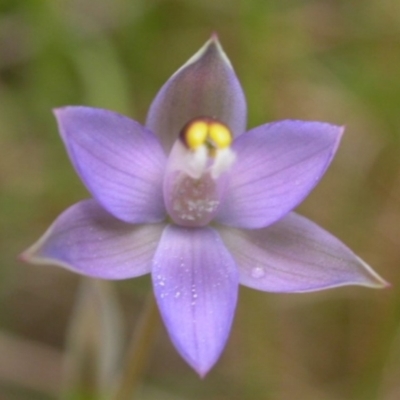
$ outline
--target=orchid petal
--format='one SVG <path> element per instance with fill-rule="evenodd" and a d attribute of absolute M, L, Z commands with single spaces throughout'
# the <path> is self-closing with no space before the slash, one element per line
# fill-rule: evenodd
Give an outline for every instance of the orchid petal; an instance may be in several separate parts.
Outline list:
<path fill-rule="evenodd" d="M 348 248 L 336 238 L 309 220 L 292 212 L 280 221 L 266 228 L 255 230 L 246 230 L 230 228 L 221 228 L 220 232 L 224 242 L 234 257 L 240 271 L 240 283 L 246 286 L 263 291 L 276 292 L 303 292 L 312 291 L 347 285 L 358 285 L 379 288 L 387 286 L 386 282 Z"/>
<path fill-rule="evenodd" d="M 36 264 L 46 264 L 57 265 L 83 275 L 107 279 L 123 279 L 137 277 L 150 272 L 152 259 L 155 252 L 165 224 L 131 225 L 118 220 L 99 206 L 95 200 L 85 200 L 74 205 L 62 213 L 42 237 L 31 247 L 20 256 L 22 260 Z"/>
<path fill-rule="evenodd" d="M 243 91 L 234 71 L 216 36 L 214 36 L 167 81 L 158 93 L 150 107 L 147 119 L 146 126 L 160 137 L 165 149 L 169 151 L 185 124 L 194 118 L 201 117 L 212 117 L 226 124 L 235 136 L 245 132 L 247 113 L 247 107 Z"/>
<path fill-rule="evenodd" d="M 210 228 L 191 229 L 170 225 L 164 231 L 153 261 L 152 277 L 154 289 L 160 311 L 172 341 L 180 354 L 200 375 L 204 376 L 217 360 L 227 340 L 231 326 L 236 305 L 238 289 L 238 272 L 234 261 L 222 242 L 217 232 Z"/>
<path fill-rule="evenodd" d="M 86 107 L 65 107 L 55 111 L 61 133 L 73 165 L 91 193 L 104 208 L 116 217 L 126 222 L 136 223 L 149 222 L 157 222 L 163 219 L 165 215 L 165 210 L 163 202 L 162 187 L 163 170 L 166 160 L 165 155 L 156 137 L 149 131 L 131 119 L 110 111 Z"/>
<path fill-rule="evenodd" d="M 300 203 L 316 185 L 328 167 L 334 155 L 340 140 L 343 128 L 325 123 L 287 120 L 260 126 L 237 138 L 233 145 L 233 149 L 236 153 L 237 159 L 231 170 L 230 179 L 230 186 L 227 190 L 226 200 L 220 210 L 217 219 L 220 223 L 243 228 L 261 228 L 267 226 L 280 219 Z"/>

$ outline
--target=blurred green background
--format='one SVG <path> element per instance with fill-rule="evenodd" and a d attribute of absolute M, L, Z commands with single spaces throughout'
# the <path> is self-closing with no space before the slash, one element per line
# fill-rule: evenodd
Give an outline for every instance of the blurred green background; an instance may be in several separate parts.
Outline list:
<path fill-rule="evenodd" d="M 163 82 L 216 31 L 239 76 L 248 99 L 250 127 L 273 120 L 290 118 L 327 121 L 348 127 L 337 157 L 322 182 L 298 210 L 338 236 L 394 286 L 386 291 L 349 287 L 308 294 L 268 294 L 242 288 L 232 335 L 220 361 L 203 381 L 179 358 L 164 330 L 159 333 L 147 365 L 137 399 L 282 400 L 395 400 L 400 398 L 400 2 L 396 0 L 205 0 L 199 1 L 133 0 L 0 0 L 0 399 L 55 399 L 66 381 L 61 375 L 66 336 L 77 336 L 77 332 L 68 328 L 81 278 L 58 268 L 24 265 L 16 261 L 17 254 L 37 239 L 62 210 L 88 195 L 69 163 L 50 109 L 67 104 L 82 104 L 115 110 L 143 122 L 150 102 Z M 150 289 L 149 277 L 111 284 L 122 310 L 123 332 L 127 337 L 135 326 L 144 297 Z M 88 392 L 77 388 L 77 398 L 90 398 Z M 117 322 L 110 322 L 111 332 L 117 331 Z"/>

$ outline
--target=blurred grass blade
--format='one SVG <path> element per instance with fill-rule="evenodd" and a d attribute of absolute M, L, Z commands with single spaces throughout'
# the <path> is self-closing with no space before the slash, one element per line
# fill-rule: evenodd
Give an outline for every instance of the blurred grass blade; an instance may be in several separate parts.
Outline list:
<path fill-rule="evenodd" d="M 149 361 L 154 346 L 154 342 L 158 333 L 161 321 L 159 316 L 158 309 L 153 293 L 149 293 L 140 316 L 135 327 L 133 334 L 127 349 L 125 359 L 123 363 L 123 367 L 116 379 L 107 400 L 126 400 L 134 398 L 136 392 L 143 380 L 143 376 Z"/>
<path fill-rule="evenodd" d="M 130 99 L 127 75 L 111 43 L 104 38 L 88 42 L 78 50 L 71 55 L 75 63 L 82 82 L 83 90 L 85 97 L 84 102 L 91 106 L 109 109 L 128 115 L 132 114 L 132 107 Z"/>
<path fill-rule="evenodd" d="M 99 399 L 101 394 L 105 392 L 111 383 L 120 361 L 121 351 L 123 344 L 123 332 L 122 315 L 110 282 L 88 279 L 84 279 L 81 284 L 76 303 L 71 319 L 67 338 L 64 383 L 64 399 Z"/>

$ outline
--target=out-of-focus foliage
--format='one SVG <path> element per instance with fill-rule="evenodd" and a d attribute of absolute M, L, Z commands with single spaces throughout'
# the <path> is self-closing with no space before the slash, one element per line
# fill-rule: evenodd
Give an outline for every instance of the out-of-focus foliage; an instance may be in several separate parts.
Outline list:
<path fill-rule="evenodd" d="M 147 108 L 160 85 L 216 31 L 243 84 L 249 103 L 249 127 L 271 120 L 290 118 L 328 121 L 348 127 L 336 159 L 325 178 L 299 210 L 342 239 L 394 286 L 384 292 L 352 287 L 303 295 L 268 294 L 242 289 L 236 319 L 229 344 L 216 368 L 203 380 L 199 380 L 177 354 L 163 331 L 150 358 L 141 390 L 140 399 L 281 400 L 394 400 L 400 397 L 400 2 L 393 0 L 238 0 L 234 1 L 192 0 L 0 0 L 0 399 L 55 399 L 60 386 L 61 354 L 79 277 L 57 268 L 24 265 L 16 262 L 16 255 L 34 241 L 64 208 L 88 195 L 68 162 L 50 109 L 67 104 L 81 104 L 112 109 L 144 122 Z M 115 283 L 130 333 L 150 284 L 147 276 L 137 280 Z"/>

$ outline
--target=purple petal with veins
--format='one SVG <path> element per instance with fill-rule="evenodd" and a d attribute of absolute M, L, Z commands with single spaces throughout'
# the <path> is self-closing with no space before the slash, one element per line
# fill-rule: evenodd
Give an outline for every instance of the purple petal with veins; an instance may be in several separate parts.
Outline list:
<path fill-rule="evenodd" d="M 305 292 L 352 284 L 378 288 L 389 285 L 340 241 L 310 221 L 291 212 L 315 186 L 330 165 L 344 129 L 327 123 L 287 120 L 260 126 L 245 133 L 247 108 L 243 91 L 232 67 L 215 34 L 207 43 L 163 85 L 151 105 L 145 127 L 131 119 L 110 111 L 86 107 L 65 107 L 55 111 L 61 134 L 73 165 L 94 199 L 77 203 L 62 213 L 39 240 L 21 255 L 21 259 L 32 263 L 53 264 L 87 276 L 108 279 L 132 278 L 151 272 L 155 297 L 171 340 L 182 357 L 203 377 L 216 363 L 227 341 L 235 312 L 239 283 L 258 290 L 276 292 Z"/>
<path fill-rule="evenodd" d="M 276 223 L 266 228 L 255 230 L 221 228 L 220 232 L 225 244 L 232 254 L 239 268 L 240 274 L 240 283 L 255 289 L 271 292 L 302 292 L 319 290 L 346 285 L 359 285 L 376 288 L 381 288 L 387 286 L 386 282 L 346 246 L 333 236 L 311 221 L 292 212 Z"/>
<path fill-rule="evenodd" d="M 78 173 L 89 190 L 102 206 L 116 217 L 124 221 L 134 223 L 157 222 L 165 218 L 165 209 L 162 194 L 162 185 L 163 171 L 166 161 L 164 153 L 157 139 L 154 134 L 131 119 L 110 111 L 86 107 L 65 107 L 55 111 L 61 134 L 72 162 Z"/>
<path fill-rule="evenodd" d="M 228 338 L 236 306 L 238 290 L 238 271 L 232 257 L 222 242 L 217 232 L 210 228 L 200 228 L 194 229 L 169 226 L 164 231 L 154 258 L 152 272 L 153 285 L 160 311 L 172 341 L 181 355 L 200 375 L 204 376 L 217 360 Z"/>
<path fill-rule="evenodd" d="M 165 149 L 169 151 L 185 124 L 194 118 L 208 116 L 219 120 L 227 125 L 235 136 L 245 133 L 247 113 L 247 106 L 243 91 L 230 62 L 223 50 L 217 38 L 214 36 L 171 77 L 163 86 L 152 103 L 147 116 L 146 126 L 159 136 Z"/>
<path fill-rule="evenodd" d="M 230 186 L 227 190 L 226 200 L 220 210 L 217 220 L 221 223 L 237 227 L 250 228 L 259 228 L 267 226 L 281 218 L 299 204 L 315 186 L 326 170 L 334 156 L 344 128 L 325 123 L 298 121 L 280 121 L 255 128 L 235 140 L 233 147 L 237 157 L 237 161 L 232 168 L 230 176 Z"/>
<path fill-rule="evenodd" d="M 156 224 L 134 225 L 119 221 L 106 211 L 94 200 L 86 200 L 72 206 L 59 216 L 43 236 L 32 246 L 21 255 L 22 259 L 31 263 L 57 265 L 83 275 L 106 279 L 125 279 L 140 276 L 150 272 L 152 260 L 165 224 Z"/>

